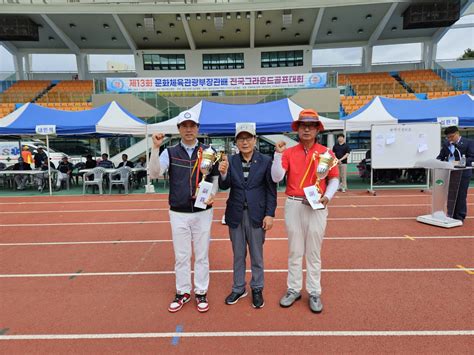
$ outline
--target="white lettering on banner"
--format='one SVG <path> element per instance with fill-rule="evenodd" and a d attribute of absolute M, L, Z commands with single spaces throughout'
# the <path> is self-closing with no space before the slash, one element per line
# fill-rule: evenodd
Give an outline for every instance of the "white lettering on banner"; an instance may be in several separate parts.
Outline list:
<path fill-rule="evenodd" d="M 312 73 L 308 74 L 268 75 L 235 76 L 221 77 L 192 77 L 170 78 L 106 78 L 107 91 L 116 92 L 145 92 L 168 91 L 207 90 L 241 90 L 264 89 L 301 88 L 322 88 L 327 86 L 327 73 Z"/>
<path fill-rule="evenodd" d="M 56 134 L 56 125 L 37 125 L 36 128 L 36 133 L 42 135 L 52 135 Z"/>

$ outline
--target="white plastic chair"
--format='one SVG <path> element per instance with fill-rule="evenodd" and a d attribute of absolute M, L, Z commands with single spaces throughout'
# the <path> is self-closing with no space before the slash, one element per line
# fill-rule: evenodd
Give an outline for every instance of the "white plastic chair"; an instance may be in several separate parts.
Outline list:
<path fill-rule="evenodd" d="M 111 174 L 110 175 L 110 181 L 109 192 L 111 195 L 112 191 L 112 187 L 113 185 L 124 186 L 125 194 L 128 194 L 130 181 L 129 182 L 131 172 L 131 168 L 126 166 L 124 167 L 118 168 L 116 171 Z M 118 179 L 115 177 L 119 177 Z"/>
<path fill-rule="evenodd" d="M 90 172 L 84 173 L 83 182 L 83 194 L 85 194 L 87 185 L 88 186 L 93 186 L 97 185 L 99 189 L 99 193 L 103 195 L 103 187 L 104 175 L 106 172 L 105 168 L 97 167 L 93 168 Z M 93 180 L 89 180 L 88 178 L 89 176 L 93 176 Z"/>

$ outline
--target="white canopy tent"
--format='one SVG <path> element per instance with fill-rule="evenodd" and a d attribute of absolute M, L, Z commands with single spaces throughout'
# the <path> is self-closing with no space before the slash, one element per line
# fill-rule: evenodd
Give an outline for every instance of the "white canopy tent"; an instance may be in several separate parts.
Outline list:
<path fill-rule="evenodd" d="M 379 97 L 378 96 L 365 106 L 348 116 L 344 117 L 342 122 L 345 122 L 345 131 L 370 131 L 373 124 L 391 124 L 396 123 L 399 121 L 394 117 L 386 110 Z"/>

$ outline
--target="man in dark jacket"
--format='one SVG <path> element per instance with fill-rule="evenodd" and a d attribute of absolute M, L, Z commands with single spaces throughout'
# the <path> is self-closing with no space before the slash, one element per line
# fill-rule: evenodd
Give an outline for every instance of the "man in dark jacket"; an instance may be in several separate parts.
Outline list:
<path fill-rule="evenodd" d="M 125 166 L 132 168 L 134 167 L 134 163 L 130 161 L 128 161 L 128 155 L 126 154 L 122 154 L 122 162 L 119 163 L 118 168 Z"/>
<path fill-rule="evenodd" d="M 454 126 L 451 126 L 446 128 L 444 132 L 447 139 L 442 148 L 437 158 L 438 160 L 447 161 L 460 162 L 464 157 L 466 166 L 471 167 L 474 160 L 474 141 L 461 137 L 458 127 Z M 463 221 L 466 217 L 467 213 L 467 195 L 470 181 L 472 174 L 472 169 L 468 169 L 462 172 L 459 187 L 457 193 L 457 197 L 453 196 L 448 196 L 448 200 L 455 200 L 454 206 L 448 206 L 448 215 L 452 214 L 452 218 Z"/>
<path fill-rule="evenodd" d="M 271 158 L 262 154 L 255 150 L 256 140 L 256 123 L 236 123 L 236 143 L 239 150 L 239 154 L 232 155 L 229 160 L 225 159 L 219 164 L 219 188 L 224 189 L 231 189 L 224 218 L 229 228 L 229 232 L 232 244 L 234 258 L 233 263 L 233 285 L 231 294 L 225 300 L 226 304 L 234 304 L 241 298 L 247 295 L 245 279 L 247 244 L 249 248 L 251 262 L 252 278 L 250 284 L 252 291 L 252 307 L 261 309 L 264 305 L 263 293 L 264 279 L 263 246 L 265 238 L 265 232 L 272 228 L 277 201 L 276 185 L 271 179 Z"/>
<path fill-rule="evenodd" d="M 48 162 L 47 161 L 48 159 L 47 155 L 44 151 L 42 147 L 38 147 L 37 151 L 34 155 L 34 159 L 35 169 L 39 169 L 42 167 L 43 163 L 44 162 Z M 46 167 L 47 165 L 47 163 L 46 163 Z"/>
<path fill-rule="evenodd" d="M 67 156 L 63 156 L 62 161 L 59 163 L 57 168 L 58 172 L 57 176 L 56 189 L 59 190 L 61 186 L 62 181 L 66 181 L 66 184 L 68 179 L 70 179 L 72 173 L 73 167 L 72 163 L 69 162 Z"/>

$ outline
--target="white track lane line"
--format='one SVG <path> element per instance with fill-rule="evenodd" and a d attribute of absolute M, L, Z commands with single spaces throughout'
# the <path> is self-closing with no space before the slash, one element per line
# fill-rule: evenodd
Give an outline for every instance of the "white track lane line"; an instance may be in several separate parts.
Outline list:
<path fill-rule="evenodd" d="M 20 205 L 43 204 L 72 204 L 76 203 L 80 204 L 99 203 L 118 203 L 141 202 L 167 202 L 169 198 L 147 199 L 124 199 L 114 200 L 105 198 L 100 200 L 77 200 L 69 201 L 65 200 L 51 201 L 35 201 L 13 202 L 0 202 L 0 205 Z M 356 198 L 368 198 L 375 199 L 386 198 L 425 197 L 429 198 L 430 194 L 418 194 L 385 195 L 373 196 L 369 194 L 365 196 L 353 195 L 337 195 L 333 198 L 340 200 Z M 225 201 L 228 197 L 218 197 L 214 200 L 220 200 Z M 32 196 L 19 196 L 13 198 L 32 198 Z M 56 196 L 59 197 L 78 197 L 78 195 Z M 282 195 L 277 197 L 284 200 L 287 196 Z M 0 201 L 3 199 L 8 199 L 13 197 L 0 197 Z M 474 193 L 470 193 L 467 197 L 474 196 Z M 166 196 L 169 194 L 161 194 L 160 195 Z M 43 196 L 35 196 L 39 198 Z M 47 198 L 47 195 L 42 197 Z"/>
<path fill-rule="evenodd" d="M 77 226 L 100 225 L 111 225 L 144 224 L 168 224 L 170 220 L 158 221 L 121 221 L 99 222 L 80 222 L 58 223 L 41 223 L 29 224 L 25 223 L 13 224 L 0 224 L 0 227 L 36 227 L 65 226 Z M 348 221 L 369 221 L 374 220 L 378 221 L 385 220 L 416 220 L 416 216 L 407 216 L 405 217 L 360 217 L 328 218 L 328 221 L 337 221 L 341 222 Z M 221 219 L 214 219 L 212 223 L 222 223 Z M 279 222 L 285 221 L 283 219 L 274 218 L 274 221 Z M 465 219 L 474 219 L 474 216 L 469 216 Z"/>
<path fill-rule="evenodd" d="M 450 336 L 474 336 L 474 330 L 406 330 L 388 331 L 383 331 L 257 331 L 235 332 L 163 332 L 141 333 L 120 333 L 86 334 L 33 334 L 11 335 L 0 335 L 0 340 L 8 341 L 23 340 L 86 340 L 109 339 L 132 339 L 155 338 L 205 338 L 228 337 L 237 337 L 241 338 L 248 337 L 418 337 L 422 336 L 427 337 Z"/>
<path fill-rule="evenodd" d="M 0 243 L 0 247 L 25 246 L 44 246 L 67 245 L 90 245 L 113 244 L 130 244 L 153 243 L 172 243 L 172 239 L 153 239 L 151 240 L 113 240 L 91 241 L 74 241 L 42 242 L 22 242 Z M 397 236 L 395 237 L 325 237 L 324 241 L 337 241 L 366 240 L 406 240 L 406 236 Z M 474 236 L 411 236 L 412 238 L 421 240 L 450 239 L 474 239 Z M 287 241 L 288 237 L 267 237 L 264 241 Z M 230 242 L 229 237 L 219 237 L 217 238 L 211 238 L 211 242 Z"/>
<path fill-rule="evenodd" d="M 168 211 L 170 208 L 125 208 L 123 209 L 107 209 L 85 210 L 35 210 L 27 211 L 29 210 L 15 211 L 0 211 L 0 214 L 12 215 L 19 214 L 38 214 L 61 213 L 83 213 L 122 212 L 139 212 L 162 211 Z M 356 205 L 352 204 L 348 205 L 330 205 L 330 209 L 349 208 L 357 208 L 400 207 L 427 207 L 432 206 L 427 203 L 425 204 L 394 204 L 372 205 Z M 213 210 L 224 210 L 226 206 L 216 206 Z M 277 206 L 278 209 L 282 209 L 285 207 L 281 205 Z M 468 203 L 467 206 L 474 206 L 474 203 Z"/>
<path fill-rule="evenodd" d="M 0 274 L 0 279 L 38 278 L 72 277 L 70 276 L 81 277 L 122 276 L 146 276 L 169 275 L 174 275 L 175 271 L 151 271 L 131 272 L 125 271 L 123 272 L 90 272 L 72 273 L 36 274 Z M 453 272 L 464 273 L 467 271 L 474 271 L 474 268 L 415 268 L 411 269 L 403 268 L 388 268 L 384 269 L 323 269 L 322 273 L 434 273 Z M 264 273 L 287 273 L 288 269 L 266 269 Z M 233 270 L 229 269 L 227 270 L 210 270 L 210 273 L 215 274 L 222 274 L 233 273 Z M 245 272 L 249 273 L 252 271 L 248 270 Z M 304 268 L 302 272 L 307 272 Z"/>

